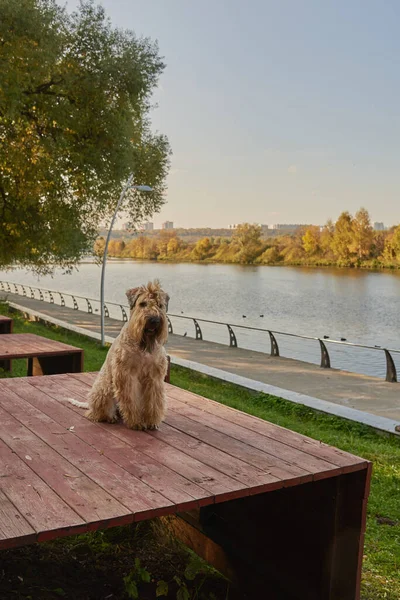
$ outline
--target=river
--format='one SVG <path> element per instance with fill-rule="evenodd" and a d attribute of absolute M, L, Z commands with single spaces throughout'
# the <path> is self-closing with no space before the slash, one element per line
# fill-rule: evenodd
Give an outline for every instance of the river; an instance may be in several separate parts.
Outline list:
<path fill-rule="evenodd" d="M 400 272 L 385 271 L 375 272 L 351 269 L 330 269 L 254 266 L 192 264 L 179 264 L 109 260 L 107 265 L 105 297 L 108 301 L 126 304 L 125 289 L 158 277 L 171 296 L 169 312 L 178 315 L 191 315 L 202 318 L 318 337 L 328 336 L 333 339 L 343 338 L 351 342 L 400 349 Z M 0 272 L 0 279 L 40 287 L 74 293 L 95 298 L 99 298 L 100 267 L 93 263 L 80 264 L 78 270 L 69 275 L 57 270 L 54 276 L 38 277 L 24 270 Z M 340 348 L 333 348 L 332 366 L 383 376 L 385 369 L 384 352 L 344 351 Z M 284 355 L 318 362 L 319 351 L 317 342 L 300 342 L 292 338 L 280 337 L 279 343 Z M 269 340 L 267 334 L 252 334 L 237 330 L 239 346 L 269 351 Z M 227 342 L 227 329 L 202 325 L 204 337 Z M 175 332 L 193 335 L 194 329 L 191 322 L 174 319 Z M 396 363 L 400 362 L 395 354 Z"/>

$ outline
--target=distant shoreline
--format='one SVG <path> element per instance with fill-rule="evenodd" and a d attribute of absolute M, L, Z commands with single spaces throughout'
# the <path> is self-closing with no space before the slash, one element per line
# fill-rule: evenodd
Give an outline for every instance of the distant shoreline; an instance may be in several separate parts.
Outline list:
<path fill-rule="evenodd" d="M 258 262 L 246 263 L 222 261 L 216 261 L 211 259 L 199 260 L 175 260 L 166 258 L 158 259 L 123 257 L 108 256 L 107 260 L 113 262 L 133 262 L 148 263 L 171 264 L 191 264 L 239 266 L 244 267 L 288 267 L 322 269 L 326 269 L 333 268 L 343 270 L 357 270 L 381 272 L 382 271 L 400 271 L 400 265 L 395 265 L 371 264 L 372 261 L 359 264 L 343 265 L 332 263 L 325 263 L 321 264 L 315 263 L 288 263 L 279 262 L 266 264 Z M 81 264 L 96 264 L 95 260 L 92 261 L 86 260 L 78 262 Z"/>

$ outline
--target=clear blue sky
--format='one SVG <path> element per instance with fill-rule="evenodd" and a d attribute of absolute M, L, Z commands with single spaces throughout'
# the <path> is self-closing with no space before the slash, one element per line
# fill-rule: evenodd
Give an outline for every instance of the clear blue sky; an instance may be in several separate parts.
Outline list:
<path fill-rule="evenodd" d="M 155 219 L 156 225 L 165 219 L 173 220 L 177 226 L 222 226 L 245 221 L 265 223 L 293 222 L 322 224 L 329 217 L 336 218 L 342 210 L 354 211 L 364 205 L 375 220 L 391 224 L 400 222 L 400 2 L 395 0 L 180 0 L 101 0 L 115 26 L 132 29 L 138 34 L 157 39 L 167 66 L 155 98 L 159 105 L 152 117 L 154 128 L 168 135 L 174 153 L 169 181 L 168 203 Z M 69 0 L 68 8 L 76 7 L 77 1 Z"/>

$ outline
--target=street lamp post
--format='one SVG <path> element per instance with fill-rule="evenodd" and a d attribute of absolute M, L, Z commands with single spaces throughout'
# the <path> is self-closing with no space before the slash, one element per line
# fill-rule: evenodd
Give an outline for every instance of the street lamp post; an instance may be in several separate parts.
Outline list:
<path fill-rule="evenodd" d="M 104 296 L 104 287 L 105 271 L 108 247 L 114 223 L 123 200 L 128 189 L 135 189 L 139 191 L 149 192 L 154 190 L 150 186 L 144 185 L 132 185 L 133 178 L 133 174 L 131 174 L 128 179 L 122 191 L 115 209 L 115 211 L 112 219 L 110 225 L 106 240 L 103 256 L 101 278 L 100 296 L 101 332 L 101 345 L 105 346 L 105 322 L 104 307 L 105 303 Z"/>

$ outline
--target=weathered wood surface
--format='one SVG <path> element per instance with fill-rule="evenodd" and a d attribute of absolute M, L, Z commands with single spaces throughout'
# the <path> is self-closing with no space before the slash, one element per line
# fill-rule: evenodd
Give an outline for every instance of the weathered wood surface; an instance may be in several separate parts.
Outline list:
<path fill-rule="evenodd" d="M 93 380 L 94 374 L 70 374 L 31 378 L 9 379 L 0 381 L 0 451 L 1 459 L 0 488 L 7 500 L 26 521 L 26 531 L 35 530 L 37 539 L 55 537 L 67 527 L 70 531 L 109 525 L 141 519 L 282 488 L 367 468 L 366 461 L 174 387 L 168 386 L 169 413 L 165 422 L 157 432 L 139 432 L 128 430 L 124 424 L 95 424 L 84 418 L 84 411 L 65 402 L 65 397 L 84 399 Z M 3 535 L 2 547 L 6 547 L 13 536 Z M 5 512 L 9 515 L 9 506 L 5 506 Z M 21 517 L 15 517 L 21 526 Z M 37 489 L 38 481 L 43 491 Z"/>
<path fill-rule="evenodd" d="M 344 600 L 358 598 L 366 505 L 371 465 L 365 460 L 167 384 L 168 416 L 157 432 L 131 431 L 122 423 L 112 425 L 93 423 L 85 418 L 84 411 L 66 402 L 66 398 L 85 399 L 96 374 L 78 373 L 0 380 L 0 549 L 161 516 L 179 514 L 173 525 L 173 531 L 242 587 L 251 590 L 252 598 L 261 596 L 266 576 L 271 590 L 280 598 L 296 598 L 294 584 L 312 600 Z"/>
<path fill-rule="evenodd" d="M 12 359 L 28 358 L 28 375 L 40 375 L 73 372 L 81 372 L 83 368 L 83 350 L 79 348 L 53 340 L 48 339 L 34 334 L 14 334 L 10 333 L 7 335 L 0 335 L 0 364 L 5 362 L 9 364 Z"/>

